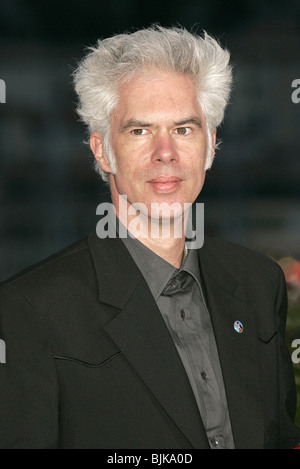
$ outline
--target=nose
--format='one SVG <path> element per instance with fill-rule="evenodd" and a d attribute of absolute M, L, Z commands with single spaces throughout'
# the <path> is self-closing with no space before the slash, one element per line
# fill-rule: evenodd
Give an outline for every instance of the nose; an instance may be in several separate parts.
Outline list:
<path fill-rule="evenodd" d="M 176 150 L 175 143 L 173 140 L 171 135 L 167 132 L 161 135 L 156 135 L 153 141 L 152 162 L 154 163 L 161 162 L 165 164 L 172 162 L 178 161 L 178 155 Z"/>

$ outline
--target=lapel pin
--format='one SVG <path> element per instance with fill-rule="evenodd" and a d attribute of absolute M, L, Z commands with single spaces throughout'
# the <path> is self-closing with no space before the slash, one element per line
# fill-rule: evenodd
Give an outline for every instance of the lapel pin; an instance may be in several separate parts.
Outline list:
<path fill-rule="evenodd" d="M 241 333 L 243 332 L 243 324 L 239 321 L 235 321 L 234 324 L 234 328 L 236 332 Z"/>

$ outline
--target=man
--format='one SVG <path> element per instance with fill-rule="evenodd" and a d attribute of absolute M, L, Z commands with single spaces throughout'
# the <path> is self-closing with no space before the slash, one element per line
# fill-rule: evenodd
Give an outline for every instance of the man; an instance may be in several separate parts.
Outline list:
<path fill-rule="evenodd" d="M 98 171 L 109 184 L 116 217 L 107 218 L 119 235 L 105 237 L 102 229 L 24 273 L 4 283 L 1 288 L 1 337 L 6 343 L 6 363 L 1 365 L 1 446 L 12 448 L 117 448 L 183 449 L 200 448 L 294 448 L 300 440 L 299 430 L 293 424 L 296 396 L 292 366 L 285 342 L 286 295 L 282 271 L 271 260 L 225 241 L 206 239 L 202 249 L 194 249 L 185 239 L 188 212 L 203 186 L 206 170 L 212 165 L 217 127 L 223 118 L 231 83 L 230 55 L 210 36 L 196 37 L 183 29 L 155 27 L 99 41 L 79 66 L 75 74 L 76 90 L 79 96 L 79 114 L 89 128 L 91 148 L 94 154 Z"/>

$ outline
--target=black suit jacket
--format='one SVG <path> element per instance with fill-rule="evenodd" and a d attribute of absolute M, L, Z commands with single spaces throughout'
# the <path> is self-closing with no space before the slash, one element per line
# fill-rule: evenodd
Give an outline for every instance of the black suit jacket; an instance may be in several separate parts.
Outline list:
<path fill-rule="evenodd" d="M 2 448 L 120 448 L 178 449 L 209 448 L 199 412 L 187 376 L 165 324 L 146 283 L 120 239 L 99 239 L 94 232 L 90 237 L 75 244 L 24 273 L 2 284 L 0 291 L 1 338 L 6 342 L 6 364 L 0 364 L 0 444 Z M 211 316 L 221 363 L 236 448 L 292 447 L 300 441 L 299 431 L 293 425 L 296 397 L 293 370 L 285 342 L 286 299 L 284 278 L 278 266 L 270 260 L 238 246 L 218 240 L 206 239 L 204 247 L 199 250 L 199 259 L 206 298 Z M 239 334 L 234 329 L 235 320 L 241 321 L 245 330 Z"/>

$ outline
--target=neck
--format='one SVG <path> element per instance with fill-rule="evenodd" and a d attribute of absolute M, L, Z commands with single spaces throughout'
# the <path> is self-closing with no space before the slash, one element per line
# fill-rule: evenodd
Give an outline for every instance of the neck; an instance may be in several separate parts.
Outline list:
<path fill-rule="evenodd" d="M 120 209 L 120 204 L 115 204 L 116 214 L 118 218 L 127 230 L 130 233 L 148 248 L 172 265 L 177 268 L 181 267 L 185 253 L 185 226 L 187 218 L 187 214 L 173 218 L 152 218 L 136 209 L 126 201 L 128 204 Z"/>
<path fill-rule="evenodd" d="M 162 258 L 170 264 L 177 268 L 181 267 L 184 258 L 185 250 L 185 239 L 183 238 L 155 239 L 138 237 L 137 239 L 150 249 L 156 254 Z"/>

